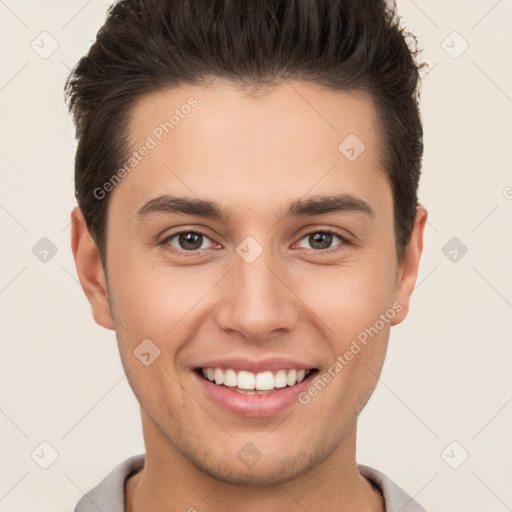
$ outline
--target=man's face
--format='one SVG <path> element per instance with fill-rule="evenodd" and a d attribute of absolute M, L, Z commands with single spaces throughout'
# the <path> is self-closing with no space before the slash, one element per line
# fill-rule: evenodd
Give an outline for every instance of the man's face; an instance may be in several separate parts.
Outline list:
<path fill-rule="evenodd" d="M 108 316 L 96 301 L 91 301 L 97 322 L 116 330 L 122 362 L 135 395 L 140 402 L 147 450 L 160 457 L 178 452 L 207 474 L 229 482 L 260 484 L 284 482 L 341 453 L 353 457 L 356 419 L 375 387 L 384 360 L 390 327 L 404 319 L 419 257 L 416 251 L 408 268 L 408 282 L 395 257 L 392 191 L 381 167 L 380 133 L 375 111 L 369 99 L 361 94 L 330 91 L 300 82 L 285 83 L 253 96 L 234 85 L 218 80 L 206 88 L 189 86 L 149 95 L 136 104 L 131 121 L 132 150 L 150 146 L 146 154 L 110 193 L 107 236 Z M 239 376 L 237 371 L 251 371 L 259 383 L 272 382 L 282 386 L 283 373 L 294 382 L 292 369 L 312 370 L 301 383 L 256 394 L 244 394 L 206 380 L 201 374 L 204 367 L 232 369 L 241 382 L 251 387 L 251 375 Z M 161 201 L 142 208 L 157 197 L 168 196 L 213 202 L 226 218 L 173 211 Z M 284 215 L 291 203 L 323 197 L 343 196 L 337 208 Z M 167 134 L 161 127 L 178 108 L 179 120 Z M 198 102 L 191 108 L 181 108 L 191 96 Z"/>

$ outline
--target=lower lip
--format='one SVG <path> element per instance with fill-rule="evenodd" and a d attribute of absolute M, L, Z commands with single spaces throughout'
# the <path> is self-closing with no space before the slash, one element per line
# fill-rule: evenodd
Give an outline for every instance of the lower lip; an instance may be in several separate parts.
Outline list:
<path fill-rule="evenodd" d="M 192 372 L 209 397 L 211 399 L 218 404 L 231 412 L 240 416 L 253 417 L 262 417 L 275 415 L 285 410 L 298 400 L 297 396 L 310 385 L 310 380 L 317 372 L 312 372 L 301 382 L 291 387 L 279 388 L 272 392 L 267 394 L 243 394 L 221 385 L 217 385 L 203 378 L 195 372 Z"/>

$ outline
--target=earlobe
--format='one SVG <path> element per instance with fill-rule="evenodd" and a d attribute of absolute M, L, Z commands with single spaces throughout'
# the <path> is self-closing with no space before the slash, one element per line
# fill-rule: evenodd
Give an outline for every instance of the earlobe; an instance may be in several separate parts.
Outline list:
<path fill-rule="evenodd" d="M 85 220 L 79 208 L 75 207 L 71 213 L 71 245 L 78 276 L 82 287 L 91 305 L 94 320 L 100 325 L 108 329 L 114 330 L 114 324 L 108 299 L 106 281 L 104 270 L 102 266 L 98 249 L 86 226 Z"/>
<path fill-rule="evenodd" d="M 417 280 L 419 265 L 423 248 L 423 234 L 428 214 L 427 210 L 423 206 L 419 205 L 416 210 L 416 215 L 415 222 L 405 253 L 402 264 L 399 270 L 395 294 L 395 302 L 401 304 L 401 309 L 390 324 L 395 325 L 403 321 L 408 314 L 410 298 L 412 294 Z"/>

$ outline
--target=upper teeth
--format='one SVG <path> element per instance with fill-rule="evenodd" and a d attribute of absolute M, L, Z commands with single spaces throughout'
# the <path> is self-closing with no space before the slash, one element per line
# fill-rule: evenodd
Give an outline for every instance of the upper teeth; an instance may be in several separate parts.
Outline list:
<path fill-rule="evenodd" d="M 302 369 L 296 370 L 297 369 L 288 370 L 282 369 L 275 372 L 270 371 L 266 371 L 255 374 L 247 371 L 240 371 L 236 372 L 232 369 L 210 368 L 201 368 L 204 377 L 218 385 L 224 385 L 230 387 L 236 387 L 246 390 L 271 390 L 275 388 L 283 388 L 287 386 L 292 386 L 303 381 L 306 375 L 306 370 Z"/>

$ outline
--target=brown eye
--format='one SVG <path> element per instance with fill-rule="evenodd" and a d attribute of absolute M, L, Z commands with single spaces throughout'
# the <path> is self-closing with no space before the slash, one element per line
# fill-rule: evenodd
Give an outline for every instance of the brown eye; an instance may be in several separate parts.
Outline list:
<path fill-rule="evenodd" d="M 331 249 L 339 245 L 343 245 L 348 242 L 343 236 L 333 231 L 329 230 L 320 230 L 312 232 L 305 235 L 301 240 L 307 240 L 309 247 L 304 248 L 310 248 L 319 251 Z M 340 240 L 338 243 L 334 243 L 336 238 Z"/>
<path fill-rule="evenodd" d="M 308 240 L 312 247 L 318 249 L 326 249 L 330 247 L 333 241 L 333 237 L 331 233 L 325 233 L 321 232 L 319 233 L 310 234 Z"/>
<path fill-rule="evenodd" d="M 203 239 L 203 235 L 196 233 L 186 233 L 178 235 L 178 243 L 181 248 L 188 250 L 196 250 L 201 248 L 202 243 Z"/>
<path fill-rule="evenodd" d="M 176 249 L 188 252 L 193 251 L 204 249 L 203 244 L 204 241 L 209 239 L 206 234 L 200 232 L 194 231 L 183 231 L 169 236 L 163 241 L 163 245 L 164 244 L 170 245 Z M 176 240 L 174 243 L 171 241 Z"/>

